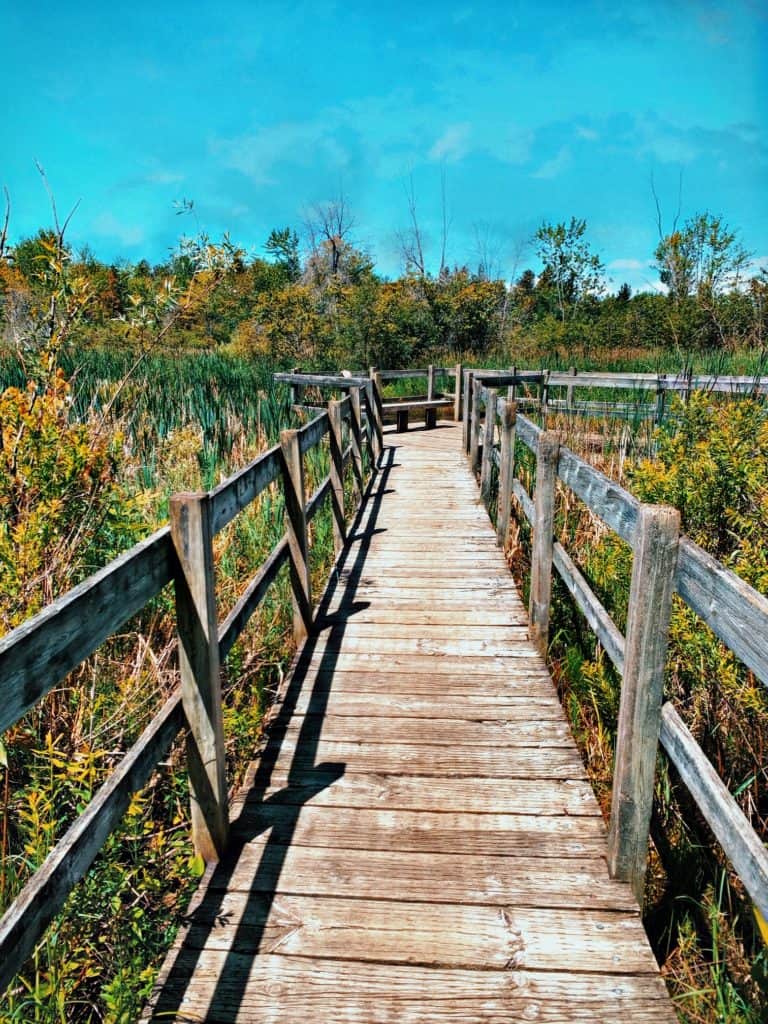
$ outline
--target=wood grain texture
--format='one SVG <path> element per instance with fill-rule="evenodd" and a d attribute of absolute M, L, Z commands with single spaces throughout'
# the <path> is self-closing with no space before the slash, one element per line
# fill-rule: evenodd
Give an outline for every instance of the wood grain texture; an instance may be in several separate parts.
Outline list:
<path fill-rule="evenodd" d="M 232 851 L 216 870 L 209 871 L 189 920 L 168 960 L 146 1019 L 199 1019 L 211 1022 L 296 1020 L 424 1022 L 595 1021 L 672 1021 L 670 1005 L 642 929 L 632 889 L 608 876 L 605 826 L 544 662 L 528 634 L 526 614 L 465 460 L 460 427 L 440 422 L 433 430 L 387 431 L 378 472 L 318 609 L 313 628 L 280 688 L 261 748 L 235 806 Z"/>

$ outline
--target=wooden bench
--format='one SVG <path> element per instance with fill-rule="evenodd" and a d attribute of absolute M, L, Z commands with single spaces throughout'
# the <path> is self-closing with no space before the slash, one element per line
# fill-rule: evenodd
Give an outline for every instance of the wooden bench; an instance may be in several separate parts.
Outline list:
<path fill-rule="evenodd" d="M 396 432 L 404 432 L 408 430 L 409 416 L 410 411 L 424 412 L 425 426 L 428 429 L 434 428 L 436 424 L 437 409 L 453 409 L 455 399 L 451 398 L 427 399 L 418 399 L 383 403 L 382 408 L 383 414 L 394 413 L 396 418 Z"/>

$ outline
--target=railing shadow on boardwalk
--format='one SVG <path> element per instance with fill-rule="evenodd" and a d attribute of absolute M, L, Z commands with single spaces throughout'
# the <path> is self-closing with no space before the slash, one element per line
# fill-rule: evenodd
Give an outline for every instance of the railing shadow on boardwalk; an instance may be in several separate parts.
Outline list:
<path fill-rule="evenodd" d="M 388 478 L 394 465 L 394 447 L 385 448 L 380 469 L 372 477 L 342 553 L 318 609 L 312 634 L 308 637 L 293 670 L 278 713 L 273 722 L 239 818 L 232 824 L 232 846 L 225 858 L 211 870 L 204 895 L 187 920 L 187 927 L 178 955 L 155 996 L 148 1019 L 179 1024 L 201 1020 L 181 1013 L 184 995 L 210 934 L 228 922 L 222 906 L 244 846 L 271 828 L 243 906 L 238 908 L 239 922 L 209 1003 L 206 1018 L 221 1024 L 236 1020 L 247 984 L 249 971 L 243 969 L 243 956 L 258 956 L 284 865 L 303 805 L 343 776 L 346 764 L 329 762 L 314 764 L 336 664 L 348 620 L 369 605 L 354 600 L 373 536 L 385 531 L 377 524 Z M 266 796 L 299 697 L 311 672 L 315 679 L 283 788 Z M 269 823 L 261 811 L 278 805 L 286 811 L 278 826 Z M 322 628 L 325 647 L 318 666 L 311 665 Z M 330 614 L 330 605 L 336 600 L 338 608 Z"/>

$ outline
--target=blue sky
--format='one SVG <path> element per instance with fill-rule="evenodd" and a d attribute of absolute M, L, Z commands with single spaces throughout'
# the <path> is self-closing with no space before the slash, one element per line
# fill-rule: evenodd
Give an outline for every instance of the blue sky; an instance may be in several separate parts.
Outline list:
<path fill-rule="evenodd" d="M 4 61 L 0 124 L 0 181 L 12 193 L 12 236 L 24 237 L 50 221 L 48 201 L 33 162 L 43 164 L 62 212 L 81 200 L 68 237 L 75 244 L 89 243 L 101 259 L 163 259 L 182 232 L 196 231 L 195 218 L 177 216 L 173 201 L 193 198 L 199 226 L 215 236 L 227 229 L 238 244 L 259 253 L 271 228 L 290 224 L 300 230 L 309 208 L 344 194 L 355 217 L 354 238 L 389 276 L 402 268 L 397 233 L 408 226 L 407 190 L 412 182 L 419 221 L 433 268 L 439 259 L 442 179 L 445 183 L 449 261 L 475 265 L 482 250 L 507 277 L 536 264 L 529 239 L 541 221 L 586 217 L 589 237 L 615 282 L 650 288 L 657 229 L 651 182 L 655 183 L 667 230 L 681 198 L 682 216 L 705 210 L 723 215 L 758 259 L 768 261 L 768 0 L 622 2 L 618 0 L 524 3 L 283 3 L 76 2 L 0 1 Z"/>

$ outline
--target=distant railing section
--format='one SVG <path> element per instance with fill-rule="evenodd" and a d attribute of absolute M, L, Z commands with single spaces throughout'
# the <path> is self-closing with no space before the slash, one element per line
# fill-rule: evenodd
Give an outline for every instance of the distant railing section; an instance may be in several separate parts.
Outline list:
<path fill-rule="evenodd" d="M 529 611 L 531 634 L 544 654 L 548 644 L 552 572 L 554 566 L 622 678 L 609 833 L 609 868 L 613 876 L 630 882 L 642 906 L 657 751 L 659 740 L 763 917 L 768 920 L 768 851 L 671 704 L 662 699 L 672 595 L 674 591 L 763 683 L 768 686 L 768 600 L 680 532 L 680 514 L 673 508 L 644 504 L 564 446 L 555 431 L 543 430 L 517 412 L 516 402 L 476 379 L 464 394 L 464 447 L 487 505 L 492 498 L 494 473 L 498 470 L 497 535 L 500 545 L 507 543 L 513 496 L 533 529 Z M 633 548 L 633 562 L 626 635 L 622 635 L 563 546 L 553 538 L 556 479 L 560 479 L 597 516 Z M 515 473 L 515 438 L 536 455 L 535 495 L 529 495 Z"/>
<path fill-rule="evenodd" d="M 144 787 L 156 765 L 166 757 L 179 732 L 187 730 L 186 752 L 191 794 L 192 837 L 196 851 L 207 861 L 218 860 L 227 846 L 229 820 L 220 667 L 284 564 L 290 567 L 294 638 L 300 643 L 312 625 L 313 605 L 309 564 L 309 523 L 330 496 L 335 550 L 338 554 L 346 538 L 344 471 L 351 463 L 354 506 L 362 501 L 367 468 L 374 468 L 380 451 L 375 433 L 364 424 L 363 405 L 367 405 L 367 423 L 376 423 L 368 391 L 352 381 L 345 398 L 329 402 L 326 410 L 299 429 L 283 430 L 279 443 L 208 493 L 178 494 L 171 499 L 169 525 L 115 560 L 0 640 L 0 676 L 4 698 L 0 704 L 0 733 L 12 726 L 57 684 L 169 584 L 174 582 L 181 686 L 162 707 L 85 810 L 76 819 L 0 920 L 0 993 L 8 986 L 126 811 L 132 795 Z M 223 623 L 217 621 L 213 537 L 275 482 L 283 483 L 286 531 Z M 311 496 L 306 495 L 303 456 L 329 435 L 330 471 Z"/>

